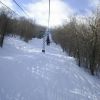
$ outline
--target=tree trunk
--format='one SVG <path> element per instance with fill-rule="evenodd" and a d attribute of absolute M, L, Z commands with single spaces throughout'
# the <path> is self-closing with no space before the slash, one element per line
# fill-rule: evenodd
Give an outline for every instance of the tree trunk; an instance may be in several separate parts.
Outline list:
<path fill-rule="evenodd" d="M 95 37 L 93 46 L 92 55 L 90 59 L 91 59 L 90 66 L 91 73 L 93 76 L 96 69 L 96 61 L 95 63 L 96 57 L 96 51 L 97 39 L 97 32 L 95 31 L 94 33 Z"/>

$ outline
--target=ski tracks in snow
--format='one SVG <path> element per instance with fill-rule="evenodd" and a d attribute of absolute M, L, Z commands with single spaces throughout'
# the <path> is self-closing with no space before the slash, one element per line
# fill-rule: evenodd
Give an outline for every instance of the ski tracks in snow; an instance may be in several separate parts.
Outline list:
<path fill-rule="evenodd" d="M 67 54 L 63 53 L 60 47 L 53 43 L 49 46 L 46 47 L 46 52 L 44 55 L 41 51 L 42 44 L 42 40 L 36 39 L 32 40 L 29 44 L 24 43 L 24 42 L 14 38 L 7 38 L 5 42 L 5 46 L 2 51 L 1 49 L 0 52 L 0 83 L 0 100 L 99 100 L 100 98 L 100 81 L 94 77 L 83 71 L 83 69 L 79 68 L 76 64 L 75 60 L 73 57 L 69 57 Z"/>

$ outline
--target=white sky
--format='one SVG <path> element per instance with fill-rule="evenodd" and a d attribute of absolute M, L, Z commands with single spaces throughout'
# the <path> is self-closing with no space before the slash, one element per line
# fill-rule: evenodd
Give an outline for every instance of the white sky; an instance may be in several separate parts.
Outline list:
<path fill-rule="evenodd" d="M 52 26 L 61 25 L 63 21 L 67 19 L 69 16 L 73 14 L 73 10 L 66 4 L 64 4 L 66 3 L 60 0 L 51 0 L 51 11 L 50 26 Z M 48 22 L 48 0 L 39 0 L 41 1 L 32 4 L 28 4 L 27 6 L 27 10 L 31 17 L 32 17 L 36 18 L 36 22 L 42 25 L 43 25 L 47 26 Z"/>
<path fill-rule="evenodd" d="M 66 0 L 51 0 L 51 11 L 50 26 L 52 27 L 61 25 L 70 18 L 70 16 L 74 15 L 76 13 L 75 9 L 74 9 L 68 4 Z M 34 0 L 32 1 L 34 2 L 30 2 L 28 3 L 23 5 L 22 7 L 24 7 L 24 8 L 30 16 L 31 18 L 35 19 L 37 23 L 42 25 L 47 26 L 48 22 L 48 7 L 49 3 L 48 5 L 48 0 L 35 0 L 35 3 Z M 0 0 L 1 1 L 7 5 L 8 6 L 15 10 L 17 13 L 18 11 L 18 10 L 15 6 L 12 0 Z M 94 6 L 98 4 L 99 0 L 88 0 L 90 1 L 90 5 L 94 7 Z M 87 8 L 87 13 L 89 14 L 90 12 Z M 17 0 L 15 0 L 19 2 L 21 1 Z M 21 13 L 20 13 L 21 15 L 23 14 Z M 24 0 L 22 1 L 24 2 Z M 21 3 L 20 5 L 22 5 Z M 28 0 L 25 0 L 26 1 Z"/>

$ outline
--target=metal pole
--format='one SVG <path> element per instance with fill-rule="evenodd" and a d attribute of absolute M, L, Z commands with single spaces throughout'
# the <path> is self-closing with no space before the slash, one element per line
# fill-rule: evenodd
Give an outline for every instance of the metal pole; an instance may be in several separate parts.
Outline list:
<path fill-rule="evenodd" d="M 42 52 L 45 53 L 45 41 L 46 41 L 45 37 L 49 35 L 50 22 L 50 0 L 49 1 L 49 8 L 48 21 L 48 27 L 44 34 L 43 39 L 43 47 Z"/>

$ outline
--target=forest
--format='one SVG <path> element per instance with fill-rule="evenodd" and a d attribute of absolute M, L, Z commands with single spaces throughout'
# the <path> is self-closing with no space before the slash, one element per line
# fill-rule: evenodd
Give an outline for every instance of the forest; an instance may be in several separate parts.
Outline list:
<path fill-rule="evenodd" d="M 82 20 L 78 20 L 77 16 L 74 16 L 70 18 L 70 21 L 62 26 L 58 27 L 53 30 L 53 34 L 52 37 L 56 44 L 58 44 L 62 47 L 63 51 L 67 52 L 69 55 L 70 56 L 75 57 L 78 65 L 81 67 L 83 67 L 89 71 L 92 75 L 98 75 L 96 74 L 100 73 L 100 9 L 95 10 L 97 11 L 93 11 L 93 15 L 89 17 L 84 17 L 84 21 Z"/>
<path fill-rule="evenodd" d="M 17 16 L 9 10 L 4 8 L 0 8 L 0 47 L 4 47 L 3 46 L 4 37 L 9 35 L 12 36 L 20 36 L 20 38 L 26 42 L 27 42 L 33 38 L 37 37 L 38 38 L 42 38 L 43 36 L 43 32 L 45 31 L 45 27 L 42 26 L 35 23 L 36 22 L 31 19 L 19 16 Z"/>

